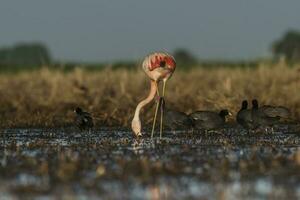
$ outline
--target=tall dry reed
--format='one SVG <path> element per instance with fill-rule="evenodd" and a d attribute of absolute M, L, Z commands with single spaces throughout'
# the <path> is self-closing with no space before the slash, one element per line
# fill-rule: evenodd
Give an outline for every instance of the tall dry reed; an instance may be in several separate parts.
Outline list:
<path fill-rule="evenodd" d="M 73 110 L 77 105 L 92 113 L 96 118 L 96 125 L 129 126 L 135 107 L 139 101 L 146 97 L 149 90 L 149 80 L 141 69 L 134 71 L 108 69 L 95 72 L 86 71 L 80 68 L 68 73 L 64 73 L 60 71 L 54 71 L 44 68 L 37 71 L 0 75 L 0 127 L 42 126 L 68 126 L 72 122 L 74 114 Z M 292 110 L 293 118 L 300 119 L 300 73 L 297 67 L 292 68 L 282 65 L 270 66 L 262 65 L 256 69 L 224 68 L 196 68 L 189 71 L 176 71 L 167 85 L 166 102 L 167 107 L 190 113 L 195 110 L 219 110 L 226 107 L 235 114 L 238 110 L 242 100 L 256 98 L 265 104 L 285 105 Z M 147 124 L 151 121 L 154 109 L 154 102 L 142 112 L 142 118 Z"/>

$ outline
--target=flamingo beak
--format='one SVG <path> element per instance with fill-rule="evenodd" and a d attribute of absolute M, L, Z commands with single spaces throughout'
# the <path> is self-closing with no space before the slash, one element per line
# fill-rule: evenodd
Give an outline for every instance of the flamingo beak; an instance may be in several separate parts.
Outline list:
<path fill-rule="evenodd" d="M 139 137 L 137 138 L 142 137 L 142 133 L 140 132 L 136 134 L 136 137 Z"/>

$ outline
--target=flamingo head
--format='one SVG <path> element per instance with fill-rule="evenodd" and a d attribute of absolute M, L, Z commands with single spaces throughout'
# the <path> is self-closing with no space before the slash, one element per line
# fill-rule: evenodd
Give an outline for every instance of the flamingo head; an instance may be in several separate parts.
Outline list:
<path fill-rule="evenodd" d="M 138 136 L 142 136 L 141 129 L 141 121 L 139 119 L 135 119 L 135 118 L 132 120 L 132 124 L 131 124 L 133 132 L 134 132 L 135 136 L 140 137 Z"/>

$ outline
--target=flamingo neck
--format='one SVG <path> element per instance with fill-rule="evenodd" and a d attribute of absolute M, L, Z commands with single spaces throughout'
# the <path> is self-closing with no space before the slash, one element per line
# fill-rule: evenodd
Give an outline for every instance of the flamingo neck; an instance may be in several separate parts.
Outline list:
<path fill-rule="evenodd" d="M 135 120 L 140 121 L 140 117 L 139 117 L 141 109 L 146 105 L 151 102 L 154 98 L 156 94 L 157 89 L 157 85 L 155 81 L 151 80 L 151 86 L 150 91 L 146 99 L 142 100 L 137 106 L 135 112 L 133 120 Z"/>

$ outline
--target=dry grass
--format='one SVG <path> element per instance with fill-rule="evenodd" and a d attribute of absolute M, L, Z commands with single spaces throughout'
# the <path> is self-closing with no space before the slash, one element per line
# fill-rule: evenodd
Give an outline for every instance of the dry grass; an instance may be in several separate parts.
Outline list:
<path fill-rule="evenodd" d="M 14 74 L 0 74 L 0 115 L 0 127 L 38 126 L 68 126 L 72 121 L 74 107 L 79 106 L 91 112 L 97 117 L 96 121 L 97 125 L 108 125 L 129 126 L 136 104 L 147 95 L 149 88 L 148 79 L 141 69 L 134 71 L 119 70 L 115 71 L 109 70 L 90 72 L 79 69 L 69 73 L 63 73 L 59 71 L 52 71 L 45 68 L 37 71 Z M 256 98 L 266 104 L 274 104 L 288 106 L 293 112 L 293 117 L 300 119 L 300 74 L 298 67 L 292 68 L 283 65 L 269 66 L 262 65 L 256 69 L 205 69 L 201 68 L 186 72 L 176 71 L 168 83 L 166 95 L 167 106 L 182 111 L 189 112 L 200 109 L 218 110 L 222 108 L 227 108 L 234 113 L 238 111 L 241 100 Z M 154 109 L 153 103 L 144 110 L 142 116 L 144 121 L 150 122 Z"/>

